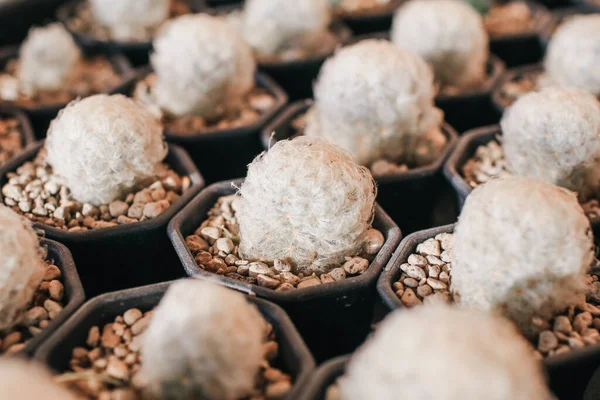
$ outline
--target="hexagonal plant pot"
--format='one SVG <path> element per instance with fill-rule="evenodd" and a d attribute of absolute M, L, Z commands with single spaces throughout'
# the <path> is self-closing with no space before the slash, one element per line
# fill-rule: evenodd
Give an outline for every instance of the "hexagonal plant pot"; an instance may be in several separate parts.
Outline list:
<path fill-rule="evenodd" d="M 347 363 L 350 359 L 349 354 L 344 356 L 336 357 L 319 366 L 310 377 L 310 382 L 306 387 L 299 400 L 327 400 L 326 396 L 327 390 L 337 379 L 344 374 Z"/>
<path fill-rule="evenodd" d="M 362 11 L 350 13 L 337 13 L 336 17 L 341 19 L 346 25 L 348 25 L 354 34 L 359 35 L 375 32 L 386 31 L 390 30 L 393 20 L 393 16 L 397 8 L 407 0 L 391 0 L 389 5 L 379 9 Z"/>
<path fill-rule="evenodd" d="M 114 321 L 115 316 L 119 315 L 131 308 L 137 308 L 143 311 L 148 311 L 154 308 L 159 302 L 171 283 L 167 282 L 105 294 L 89 301 L 43 344 L 34 356 L 36 360 L 48 365 L 57 372 L 67 371 L 73 348 L 85 344 L 89 329 L 93 326 L 100 326 Z M 279 347 L 279 355 L 275 362 L 276 367 L 291 375 L 293 382 L 293 387 L 285 398 L 289 400 L 297 399 L 304 387 L 314 368 L 314 360 L 296 329 L 284 311 L 279 307 L 267 301 L 251 296 L 247 296 L 248 301 L 256 306 L 267 321 L 273 325 Z M 224 334 L 216 331 L 215 334 Z"/>
<path fill-rule="evenodd" d="M 202 270 L 196 263 L 192 254 L 187 247 L 185 238 L 196 230 L 219 197 L 233 194 L 237 191 L 231 182 L 222 182 L 207 187 L 181 210 L 169 223 L 168 234 L 186 272 L 190 276 L 207 280 L 263 298 L 281 306 L 291 317 L 309 347 L 319 362 L 336 355 L 349 352 L 362 342 L 370 330 L 376 296 L 374 287 L 377 277 L 401 238 L 400 230 L 380 207 L 376 206 L 375 218 L 373 226 L 382 232 L 385 238 L 384 244 L 365 273 L 359 276 L 332 283 L 285 291 L 277 291 L 261 286 L 243 282 Z M 243 179 L 232 182 L 237 186 L 242 185 Z"/>
<path fill-rule="evenodd" d="M 170 144 L 168 156 L 164 159 L 178 174 L 190 177 L 191 187 L 171 205 L 171 207 L 154 219 L 111 227 L 78 232 L 70 232 L 36 222 L 34 227 L 44 230 L 46 237 L 64 243 L 72 252 L 87 295 L 94 296 L 105 292 L 171 280 L 183 276 L 183 272 L 177 265 L 177 257 L 166 235 L 166 227 L 169 220 L 190 199 L 202 189 L 205 181 L 185 151 L 178 146 Z M 44 144 L 39 142 L 0 168 L 0 188 L 7 183 L 7 173 L 14 171 L 25 162 L 33 160 Z"/>

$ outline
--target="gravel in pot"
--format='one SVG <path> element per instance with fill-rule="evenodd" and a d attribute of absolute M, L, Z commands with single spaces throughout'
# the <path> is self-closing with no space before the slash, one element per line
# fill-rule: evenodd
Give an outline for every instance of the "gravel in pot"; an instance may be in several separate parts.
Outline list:
<path fill-rule="evenodd" d="M 12 1 L 3 1 L 0 5 L 0 46 L 14 45 L 21 42 L 25 37 L 30 27 L 44 23 L 49 19 L 53 18 L 57 9 L 64 0 L 26 0 Z"/>
<path fill-rule="evenodd" d="M 109 395 L 127 395 L 134 399 L 143 398 L 142 392 L 149 390 L 163 398 L 182 398 L 193 393 L 211 398 L 296 399 L 314 366 L 312 357 L 287 315 L 277 306 L 269 302 L 196 280 L 185 280 L 176 282 L 159 284 L 102 295 L 87 303 L 36 354 L 36 359 L 48 365 L 61 374 L 55 379 L 90 398 L 102 399 Z M 148 361 L 165 356 L 167 352 L 181 355 L 155 364 Z M 177 323 L 169 322 L 173 312 L 181 313 Z M 185 374 L 187 379 L 185 384 L 177 383 L 178 374 Z M 200 302 L 185 302 L 192 298 L 204 299 Z M 180 369 L 180 363 L 187 363 L 188 368 Z M 155 385 L 146 385 L 150 377 Z M 237 329 L 227 329 L 234 322 Z M 181 341 L 173 339 L 182 334 Z M 191 371 L 197 371 L 193 376 L 187 375 Z"/>
<path fill-rule="evenodd" d="M 20 111 L 8 107 L 0 106 L 0 166 L 5 163 L 24 149 L 31 145 L 35 140 L 34 134 L 29 121 L 26 115 Z"/>
<path fill-rule="evenodd" d="M 361 0 L 357 1 L 339 0 L 328 0 L 333 10 L 333 15 L 345 22 L 356 35 L 389 30 L 392 24 L 393 14 L 396 9 L 405 1 L 403 0 Z"/>
<path fill-rule="evenodd" d="M 282 306 L 290 315 L 317 358 L 323 360 L 334 355 L 350 351 L 363 340 L 369 330 L 373 309 L 372 285 L 395 243 L 399 241 L 400 231 L 382 209 L 374 205 L 374 188 L 367 171 L 355 165 L 348 154 L 321 140 L 298 138 L 291 141 L 280 142 L 250 165 L 247 181 L 224 182 L 210 186 L 187 205 L 171 222 L 168 229 L 170 237 L 187 273 L 191 276 L 218 281 L 222 284 L 272 301 Z M 264 188 L 256 183 L 270 174 L 279 163 L 283 163 L 279 175 Z M 331 195 L 318 194 L 335 185 L 338 189 Z M 308 208 L 300 212 L 292 207 L 300 207 L 305 201 Z M 325 160 L 335 160 L 336 170 Z M 235 195 L 236 188 L 241 186 L 241 197 Z M 320 176 L 312 176 L 310 171 L 320 171 Z M 295 160 L 307 170 L 298 169 Z"/>
<path fill-rule="evenodd" d="M 203 187 L 203 179 L 184 150 L 174 145 L 167 146 L 162 140 L 162 125 L 142 107 L 121 95 L 96 95 L 69 105 L 52 124 L 47 141 L 33 146 L 6 164 L 0 171 L 2 191 L 2 202 L 31 220 L 51 238 L 67 245 L 74 254 L 86 292 L 94 295 L 110 290 L 173 279 L 181 275 L 177 269 L 165 267 L 176 259 L 165 233 L 166 223 L 182 205 Z M 139 158 L 139 151 L 144 151 L 143 158 Z"/>

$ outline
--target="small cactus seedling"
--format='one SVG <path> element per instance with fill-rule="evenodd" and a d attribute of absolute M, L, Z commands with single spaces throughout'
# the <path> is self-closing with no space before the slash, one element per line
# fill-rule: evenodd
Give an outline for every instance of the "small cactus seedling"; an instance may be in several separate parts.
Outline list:
<path fill-rule="evenodd" d="M 38 239 L 28 221 L 21 217 L 9 208 L 4 206 L 0 206 L 0 253 L 2 257 L 0 264 L 0 331 L 12 328 L 20 319 L 32 300 L 35 292 L 42 279 L 44 271 L 44 265 L 40 256 Z"/>
<path fill-rule="evenodd" d="M 364 243 L 364 234 L 370 227 L 373 218 L 376 189 L 372 177 L 367 169 L 356 164 L 349 153 L 321 139 L 304 137 L 299 137 L 293 140 L 280 141 L 267 152 L 259 156 L 249 165 L 247 177 L 241 188 L 237 216 L 240 228 L 240 254 L 247 259 L 271 261 L 278 260 L 288 260 L 301 272 L 325 272 L 343 262 L 345 257 L 357 255 Z"/>
<path fill-rule="evenodd" d="M 153 95 L 158 106 L 166 113 L 177 116 L 192 115 L 207 117 L 218 115 L 238 104 L 246 93 L 253 89 L 256 64 L 250 48 L 235 29 L 219 18 L 207 15 L 199 14 L 181 16 L 165 24 L 160 30 L 154 42 L 154 52 L 151 57 L 151 63 L 156 74 L 156 81 L 153 87 Z"/>
<path fill-rule="evenodd" d="M 577 200 L 575 194 L 565 189 L 532 178 L 512 177 L 493 180 L 475 189 L 467 198 L 455 230 L 451 276 L 452 280 L 451 288 L 459 297 L 459 303 L 464 306 L 489 311 L 501 312 L 514 321 L 525 335 L 532 336 L 537 332 L 532 323 L 532 317 L 548 318 L 579 302 L 586 289 L 586 274 L 594 257 L 594 246 L 590 224 Z"/>
<path fill-rule="evenodd" d="M 560 25 L 550 40 L 544 63 L 546 73 L 541 81 L 542 85 L 549 85 L 572 86 L 599 96 L 600 92 L 600 53 L 600 14 L 591 14 L 589 15 L 580 15 L 569 18 Z"/>
<path fill-rule="evenodd" d="M 148 390 L 161 399 L 236 399 L 248 397 L 253 391 L 256 376 L 264 359 L 263 345 L 267 325 L 256 307 L 247 302 L 242 294 L 211 283 L 190 279 L 176 282 L 169 289 L 153 313 L 152 320 L 144 335 L 141 350 L 143 361 L 140 373 L 144 382 L 148 382 Z"/>
<path fill-rule="evenodd" d="M 436 80 L 443 85 L 458 87 L 473 87 L 484 81 L 486 73 L 486 64 L 488 57 L 488 36 L 484 26 L 482 16 L 468 4 L 459 0 L 414 0 L 406 3 L 398 9 L 395 15 L 391 34 L 393 43 L 407 48 L 417 53 L 433 66 L 435 72 Z"/>
<path fill-rule="evenodd" d="M 43 27 L 31 29 L 27 37 L 21 46 L 19 52 L 18 78 L 20 91 L 30 95 L 42 90 L 58 90 L 71 75 L 74 67 L 80 59 L 81 53 L 71 36 L 60 23 L 54 23 Z"/>
<path fill-rule="evenodd" d="M 521 97 L 507 110 L 501 122 L 503 134 L 503 145 L 507 167 L 515 175 L 536 177 L 559 186 L 578 192 L 580 200 L 584 201 L 600 193 L 600 103 L 593 95 L 574 88 L 545 88 L 539 92 L 532 92 Z"/>
<path fill-rule="evenodd" d="M 44 367 L 25 360 L 14 358 L 3 357 L 0 361 L 0 392 L 5 399 L 14 399 L 31 400 L 35 399 L 56 400 L 75 400 L 78 398 L 66 389 L 53 382 L 50 372 Z"/>
<path fill-rule="evenodd" d="M 501 317 L 472 310 L 462 310 L 448 306 L 437 305 L 417 308 L 407 311 L 395 311 L 384 320 L 371 339 L 366 342 L 349 361 L 345 375 L 338 380 L 341 397 L 345 400 L 366 400 L 371 399 L 388 400 L 401 398 L 419 400 L 452 400 L 475 399 L 502 400 L 510 399 L 547 400 L 550 396 L 541 365 L 533 356 L 533 350 L 511 322 Z M 445 384 L 432 384 L 432 378 L 444 376 Z"/>
<path fill-rule="evenodd" d="M 167 154 L 167 147 L 163 139 L 163 129 L 159 120 L 146 109 L 132 100 L 122 95 L 95 95 L 79 101 L 71 102 L 50 125 L 45 145 L 47 161 L 53 167 L 53 172 L 61 178 L 77 201 L 97 205 L 109 203 L 124 196 L 157 175 L 161 162 Z"/>
<path fill-rule="evenodd" d="M 434 106 L 435 93 L 431 69 L 421 58 L 409 51 L 382 40 L 366 40 L 340 50 L 323 65 L 315 89 L 315 104 L 307 119 L 306 135 L 323 137 L 330 142 L 350 151 L 358 164 L 369 165 L 380 159 L 411 164 L 416 159 L 425 158 L 425 163 L 436 155 L 438 151 L 425 151 L 425 157 L 421 154 L 429 142 L 441 142 L 442 146 L 446 140 L 440 130 L 444 114 Z M 435 141 L 435 137 L 443 139 Z"/>

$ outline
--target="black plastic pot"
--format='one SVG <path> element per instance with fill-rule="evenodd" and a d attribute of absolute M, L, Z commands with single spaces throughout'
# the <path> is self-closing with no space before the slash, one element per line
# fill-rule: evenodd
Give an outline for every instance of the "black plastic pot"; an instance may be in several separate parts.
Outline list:
<path fill-rule="evenodd" d="M 429 165 L 390 175 L 380 176 L 374 176 L 378 186 L 377 201 L 405 233 L 409 233 L 429 227 L 456 221 L 456 206 L 452 203 L 443 202 L 445 193 L 453 193 L 451 187 L 443 180 L 442 170 L 443 164 L 457 142 L 457 133 L 447 124 L 443 124 L 443 132 L 448 140 L 446 147 L 435 162 Z M 299 135 L 291 125 L 292 121 L 306 112 L 313 104 L 313 100 L 303 100 L 291 104 L 279 116 L 266 126 L 262 133 L 263 146 L 266 150 L 277 141 L 292 138 Z"/>
<path fill-rule="evenodd" d="M 506 105 L 502 100 L 502 89 L 506 83 L 519 79 L 524 76 L 531 74 L 541 74 L 544 69 L 542 64 L 538 63 L 515 68 L 505 71 L 500 78 L 492 93 L 492 100 L 493 108 L 496 110 L 497 114 L 501 116 L 509 105 Z"/>
<path fill-rule="evenodd" d="M 350 13 L 338 13 L 337 17 L 341 19 L 345 24 L 349 26 L 353 33 L 357 35 L 365 34 L 375 32 L 386 31 L 391 29 L 394 13 L 406 0 L 391 0 L 389 6 L 384 8 L 383 9 Z"/>
<path fill-rule="evenodd" d="M 30 27 L 36 25 L 40 25 L 52 19 L 57 8 L 64 0 L 18 0 L 4 4 L 0 4 L 0 46 L 12 45 L 21 42 L 25 37 Z"/>
<path fill-rule="evenodd" d="M 35 227 L 44 230 L 46 237 L 64 243 L 72 252 L 86 292 L 90 297 L 110 291 L 128 288 L 175 279 L 183 276 L 179 263 L 166 234 L 167 223 L 184 204 L 202 189 L 205 181 L 185 151 L 178 146 L 171 144 L 165 161 L 178 173 L 191 179 L 192 186 L 164 212 L 155 219 L 112 227 L 81 232 L 70 232 L 36 222 Z M 0 188 L 7 183 L 7 173 L 12 172 L 27 161 L 33 160 L 43 145 L 41 141 L 0 168 Z"/>
<path fill-rule="evenodd" d="M 33 130 L 30 122 L 26 115 L 22 112 L 12 107 L 5 106 L 0 104 L 0 119 L 9 118 L 15 118 L 19 123 L 19 131 L 21 136 L 23 149 L 27 148 L 35 142 L 35 138 Z"/>
<path fill-rule="evenodd" d="M 0 100 L 0 105 L 5 105 L 11 107 L 17 108 L 25 113 L 30 119 L 34 129 L 35 136 L 40 139 L 45 137 L 50 122 L 55 118 L 59 111 L 67 105 L 66 103 L 51 105 L 43 105 L 38 107 L 20 106 L 12 102 Z M 119 54 L 112 54 L 106 56 L 112 64 L 115 70 L 122 78 L 121 82 L 115 87 L 106 92 L 110 94 L 121 93 L 125 93 L 126 89 L 131 86 L 131 81 L 135 78 L 135 74 L 130 64 L 124 56 Z M 18 47 L 7 47 L 0 50 L 0 71 L 4 70 L 5 66 L 10 60 L 18 57 L 19 53 Z"/>
<path fill-rule="evenodd" d="M 587 386 L 584 393 L 583 400 L 595 400 L 600 399 L 600 367 L 594 373 Z"/>
<path fill-rule="evenodd" d="M 256 73 L 256 86 L 269 92 L 275 99 L 275 104 L 271 109 L 263 114 L 252 124 L 236 128 L 222 129 L 215 128 L 202 131 L 195 134 L 187 134 L 165 130 L 165 137 L 170 143 L 174 143 L 184 148 L 201 171 L 207 183 L 212 183 L 223 180 L 239 178 L 246 175 L 247 165 L 263 150 L 260 141 L 260 134 L 263 128 L 287 103 L 287 95 L 274 81 L 264 74 Z M 149 67 L 139 72 L 136 82 L 146 77 L 152 71 Z"/>
<path fill-rule="evenodd" d="M 93 326 L 99 326 L 114 321 L 115 316 L 119 315 L 131 308 L 137 308 L 143 311 L 149 311 L 157 305 L 171 283 L 167 282 L 122 291 L 104 294 L 89 301 L 52 336 L 35 354 L 35 359 L 47 365 L 59 372 L 68 370 L 73 348 L 86 342 L 89 329 Z M 313 359 L 305 344 L 287 315 L 281 308 L 271 303 L 252 296 L 247 296 L 248 301 L 256 306 L 267 321 L 273 325 L 279 347 L 279 354 L 273 365 L 292 376 L 293 387 L 285 398 L 289 400 L 297 399 L 304 387 L 314 368 L 315 364 Z"/>
<path fill-rule="evenodd" d="M 326 392 L 330 385 L 334 383 L 338 378 L 344 374 L 346 366 L 350 358 L 349 354 L 344 356 L 341 356 L 328 361 L 317 368 L 311 376 L 310 378 L 310 382 L 306 387 L 299 400 L 326 400 Z M 401 396 L 401 392 L 397 395 Z"/>
<path fill-rule="evenodd" d="M 185 270 L 189 276 L 205 279 L 272 301 L 285 309 L 292 319 L 311 350 L 319 362 L 340 354 L 351 352 L 362 342 L 369 332 L 376 298 L 375 282 L 381 270 L 388 260 L 401 238 L 400 230 L 380 207 L 376 207 L 374 227 L 382 232 L 385 238 L 385 243 L 367 270 L 363 275 L 328 284 L 282 292 L 275 291 L 261 286 L 249 284 L 223 276 L 210 273 L 199 268 L 186 245 L 185 237 L 193 233 L 206 217 L 207 213 L 219 197 L 232 194 L 236 191 L 231 181 L 210 185 L 185 206 L 169 223 L 168 234 Z M 241 185 L 243 180 L 236 180 L 235 185 Z"/>

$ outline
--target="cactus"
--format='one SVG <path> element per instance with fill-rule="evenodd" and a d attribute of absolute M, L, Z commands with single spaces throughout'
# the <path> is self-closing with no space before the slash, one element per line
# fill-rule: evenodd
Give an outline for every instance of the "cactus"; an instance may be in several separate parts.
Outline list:
<path fill-rule="evenodd" d="M 276 259 L 290 261 L 299 272 L 326 272 L 344 261 L 344 257 L 358 255 L 363 244 L 365 232 L 370 228 L 374 213 L 374 204 L 376 191 L 372 177 L 367 169 L 356 164 L 349 153 L 321 139 L 300 137 L 293 140 L 280 141 L 267 152 L 259 156 L 249 165 L 247 177 L 239 192 L 241 196 L 236 216 L 240 227 L 240 254 L 245 258 L 271 261 Z"/>
<path fill-rule="evenodd" d="M 45 145 L 47 161 L 71 192 L 75 200 L 95 205 L 106 204 L 123 197 L 157 175 L 161 162 L 167 154 L 167 148 L 162 135 L 163 129 L 158 119 L 143 107 L 123 95 L 95 95 L 79 101 L 71 102 L 50 125 Z"/>
<path fill-rule="evenodd" d="M 419 149 L 433 137 L 442 137 L 442 146 L 446 140 L 439 130 L 444 114 L 434 106 L 433 74 L 424 61 L 409 51 L 382 40 L 364 40 L 355 45 L 344 48 L 326 62 L 322 68 L 315 86 L 315 105 L 308 115 L 305 135 L 310 136 L 320 136 L 352 153 L 357 163 L 364 165 L 370 165 L 379 159 L 409 163 L 419 156 Z M 437 155 L 434 150 L 429 157 Z"/>
<path fill-rule="evenodd" d="M 512 323 L 501 317 L 475 311 L 462 310 L 446 306 L 418 307 L 408 311 L 395 311 L 384 320 L 371 338 L 354 355 L 347 366 L 345 375 L 338 380 L 341 397 L 345 400 L 364 400 L 371 399 L 388 400 L 400 398 L 415 400 L 443 399 L 448 400 L 478 399 L 495 400 L 517 399 L 544 400 L 551 398 L 540 363 L 533 356 L 533 349 L 517 331 Z M 436 377 L 444 377 L 444 384 L 435 384 Z"/>
<path fill-rule="evenodd" d="M 59 22 L 42 27 L 30 29 L 27 37 L 19 49 L 19 64 L 17 74 L 21 91 L 29 95 L 34 94 L 40 90 L 58 90 L 71 75 L 75 66 L 80 59 L 81 53 L 71 36 Z"/>
<path fill-rule="evenodd" d="M 518 99 L 506 112 L 501 122 L 503 134 L 503 145 L 507 167 L 514 175 L 535 177 L 577 192 L 582 201 L 598 195 L 600 190 L 600 102 L 592 95 L 577 89 L 559 88 L 554 87 L 527 94 Z"/>
<path fill-rule="evenodd" d="M 172 284 L 154 312 L 150 324 L 144 334 L 141 352 L 144 361 L 140 373 L 144 381 L 148 382 L 150 391 L 161 399 L 236 399 L 248 397 L 254 389 L 256 375 L 264 359 L 263 345 L 266 332 L 266 323 L 256 307 L 248 303 L 242 294 L 211 283 L 189 279 Z"/>
<path fill-rule="evenodd" d="M 544 63 L 546 74 L 544 77 L 548 80 L 543 84 L 566 86 L 572 86 L 589 92 L 600 97 L 600 71 L 597 67 L 600 63 L 600 14 L 592 14 L 590 15 L 579 15 L 569 18 L 561 24 L 552 37 L 549 43 Z"/>
<path fill-rule="evenodd" d="M 256 66 L 251 49 L 243 40 L 237 31 L 219 18 L 201 14 L 182 16 L 167 23 L 160 30 L 154 42 L 154 52 L 151 57 L 151 63 L 156 74 L 156 81 L 152 91 L 157 104 L 162 110 L 175 116 L 194 115 L 205 117 L 217 115 L 237 105 L 246 93 L 253 89 Z"/>
<path fill-rule="evenodd" d="M 41 365 L 34 364 L 33 362 L 27 361 L 17 358 L 3 358 L 0 361 L 0 392 L 5 399 L 15 399 L 31 400 L 35 399 L 54 400 L 75 400 L 78 398 L 66 389 L 53 382 L 52 377 L 49 371 Z"/>
<path fill-rule="evenodd" d="M 12 328 L 20 319 L 32 300 L 35 292 L 42 279 L 44 271 L 44 265 L 39 252 L 38 239 L 29 222 L 7 207 L 0 205 L 0 253 L 3 258 L 0 263 L 0 331 Z"/>
<path fill-rule="evenodd" d="M 586 274 L 594 257 L 594 247 L 590 224 L 577 200 L 576 195 L 565 189 L 531 178 L 513 177 L 493 180 L 477 188 L 468 196 L 455 230 L 451 276 L 452 282 L 451 289 L 458 294 L 460 304 L 467 307 L 503 313 L 514 321 L 525 335 L 532 336 L 537 332 L 532 323 L 533 316 L 548 318 L 579 302 L 586 289 Z"/>
<path fill-rule="evenodd" d="M 318 43 L 327 31 L 331 18 L 331 12 L 326 0 L 247 0 L 242 13 L 240 26 L 244 39 L 261 55 L 271 56 L 277 54 L 283 50 L 293 48 L 311 48 Z"/>
<path fill-rule="evenodd" d="M 482 16 L 468 4 L 459 0 L 414 0 L 406 3 L 395 13 L 391 35 L 393 44 L 404 46 L 418 54 L 433 66 L 435 72 L 436 80 L 443 85 L 466 88 L 475 86 L 484 81 L 486 74 L 486 64 L 489 52 L 488 47 L 488 36 L 484 26 Z"/>
<path fill-rule="evenodd" d="M 170 8 L 171 0 L 88 0 L 91 7 L 92 15 L 97 22 L 108 29 L 112 38 L 125 41 L 134 40 L 146 40 L 149 36 L 149 31 L 156 28 L 168 18 Z"/>

